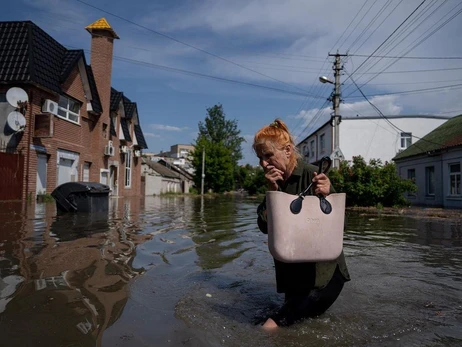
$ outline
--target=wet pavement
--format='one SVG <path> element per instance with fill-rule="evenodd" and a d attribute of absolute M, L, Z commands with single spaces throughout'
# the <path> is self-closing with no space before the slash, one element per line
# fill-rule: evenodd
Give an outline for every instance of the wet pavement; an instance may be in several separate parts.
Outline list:
<path fill-rule="evenodd" d="M 348 282 L 336 303 L 323 315 L 268 335 L 255 324 L 282 303 L 282 297 L 275 292 L 274 271 L 265 236 L 257 230 L 255 213 L 258 201 L 238 196 L 201 197 L 167 196 L 142 199 L 110 199 L 110 215 L 73 214 L 57 216 L 54 204 L 1 203 L 0 216 L 0 334 L 3 346 L 345 346 L 462 346 L 462 221 L 457 219 L 430 219 L 405 216 L 367 216 L 358 212 L 348 213 L 344 249 L 352 280 Z"/>

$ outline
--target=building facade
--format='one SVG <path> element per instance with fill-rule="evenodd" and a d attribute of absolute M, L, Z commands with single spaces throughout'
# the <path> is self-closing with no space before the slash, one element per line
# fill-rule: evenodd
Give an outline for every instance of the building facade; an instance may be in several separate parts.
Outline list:
<path fill-rule="evenodd" d="M 297 145 L 298 149 L 308 163 L 317 163 L 323 156 L 331 156 L 331 158 L 351 160 L 353 156 L 362 156 L 367 163 L 371 159 L 380 159 L 383 163 L 390 160 L 415 142 L 415 138 L 421 138 L 448 120 L 450 117 L 422 115 L 405 115 L 401 116 L 389 116 L 385 119 L 379 116 L 343 118 L 339 126 L 339 149 L 333 150 L 333 131 L 330 121 L 324 124 Z"/>
<path fill-rule="evenodd" d="M 400 177 L 413 180 L 417 186 L 417 192 L 406 196 L 413 205 L 424 206 L 452 208 L 462 208 L 462 186 L 461 182 L 462 170 L 462 114 L 451 119 L 431 132 L 404 151 L 398 154 L 394 159 Z"/>
<path fill-rule="evenodd" d="M 111 85 L 113 45 L 118 36 L 103 17 L 85 28 L 91 34 L 91 62 L 87 64 L 83 50 L 68 50 L 32 22 L 0 22 L 0 171 L 6 179 L 0 185 L 0 200 L 17 199 L 33 199 L 38 195 L 52 192 L 60 184 L 72 181 L 88 181 L 104 183 L 111 187 L 111 194 L 122 196 L 141 195 L 141 150 L 147 147 L 140 125 L 135 103 L 126 98 L 115 106 Z M 18 96 L 28 99 L 26 104 L 16 103 Z M 14 123 L 14 117 L 20 119 Z"/>

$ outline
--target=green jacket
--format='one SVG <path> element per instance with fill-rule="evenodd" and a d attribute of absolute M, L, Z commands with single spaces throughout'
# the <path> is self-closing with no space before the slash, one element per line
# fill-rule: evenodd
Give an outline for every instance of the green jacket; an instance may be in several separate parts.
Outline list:
<path fill-rule="evenodd" d="M 308 263 L 284 263 L 274 258 L 276 275 L 277 289 L 278 293 L 306 294 L 311 290 L 325 287 L 332 277 L 338 264 L 341 273 L 347 282 L 350 278 L 344 256 L 343 250 L 341 254 L 336 260 L 326 262 Z M 307 187 L 311 182 L 313 177 L 313 173 L 319 169 L 311 164 L 305 164 L 301 158 L 292 174 L 285 183 L 279 186 L 279 190 L 291 194 L 297 195 Z M 266 197 L 257 209 L 259 229 L 267 235 L 266 202 Z M 331 186 L 331 193 L 336 192 Z"/>

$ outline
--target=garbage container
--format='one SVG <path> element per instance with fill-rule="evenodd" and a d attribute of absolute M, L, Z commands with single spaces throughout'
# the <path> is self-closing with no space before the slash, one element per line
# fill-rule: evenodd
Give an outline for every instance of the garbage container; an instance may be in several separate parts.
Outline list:
<path fill-rule="evenodd" d="M 51 194 L 54 199 L 55 199 L 58 212 L 107 212 L 109 204 L 109 194 L 110 190 L 109 186 L 100 183 L 92 182 L 70 182 L 59 185 Z"/>

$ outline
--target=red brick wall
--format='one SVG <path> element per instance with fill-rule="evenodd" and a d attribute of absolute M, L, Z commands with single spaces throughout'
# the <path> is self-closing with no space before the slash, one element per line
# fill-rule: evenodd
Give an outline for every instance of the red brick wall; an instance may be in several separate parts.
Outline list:
<path fill-rule="evenodd" d="M 24 169 L 25 167 L 23 199 L 30 198 L 34 200 L 36 193 L 37 160 L 39 152 L 31 148 L 31 145 L 45 147 L 48 158 L 47 173 L 47 193 L 51 193 L 56 188 L 57 182 L 57 150 L 61 149 L 79 153 L 78 180 L 82 180 L 82 167 L 85 162 L 90 162 L 90 181 L 100 182 L 100 169 L 109 169 L 109 160 L 118 162 L 118 195 L 127 197 L 141 195 L 141 158 L 132 158 L 132 180 L 131 187 L 125 189 L 125 166 L 124 154 L 119 153 L 120 141 L 110 135 L 110 98 L 112 65 L 113 39 L 99 35 L 92 35 L 92 46 L 91 63 L 104 113 L 99 117 L 86 113 L 87 102 L 83 83 L 78 66 L 76 65 L 62 86 L 64 93 L 81 103 L 80 114 L 80 124 L 76 124 L 56 116 L 53 118 L 54 136 L 49 138 L 34 138 L 33 134 L 35 119 L 35 115 L 41 113 L 41 106 L 46 98 L 58 102 L 60 96 L 55 93 L 45 91 L 34 86 L 26 85 L 14 85 L 25 89 L 29 96 L 29 108 L 25 114 L 26 126 L 24 134 L 18 146 L 18 150 L 25 156 Z M 104 148 L 110 139 L 114 142 L 115 155 L 111 157 L 104 156 Z M 0 92 L 5 92 L 12 86 L 0 86 Z M 116 127 L 116 132 L 119 133 L 119 118 Z M 132 136 L 134 138 L 133 125 L 130 126 Z"/>

